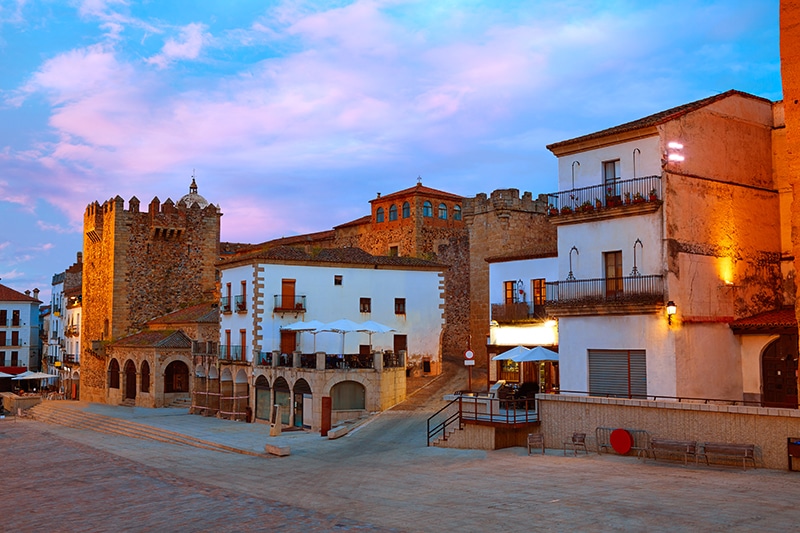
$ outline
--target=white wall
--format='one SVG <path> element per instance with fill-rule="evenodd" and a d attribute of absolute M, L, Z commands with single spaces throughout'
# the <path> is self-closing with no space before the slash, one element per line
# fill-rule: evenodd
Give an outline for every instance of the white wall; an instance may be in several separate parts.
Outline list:
<path fill-rule="evenodd" d="M 647 371 L 647 395 L 676 396 L 676 369 L 674 332 L 668 328 L 666 318 L 660 315 L 628 315 L 626 316 L 604 316 L 562 317 L 559 321 L 559 364 L 561 390 L 588 391 L 588 350 L 600 349 L 631 350 L 645 350 Z"/>
<path fill-rule="evenodd" d="M 531 302 L 530 287 L 530 280 L 543 278 L 547 281 L 554 281 L 558 279 L 558 257 L 550 257 L 546 258 L 539 258 L 489 263 L 489 304 L 495 304 L 504 303 L 504 281 L 521 280 L 525 288 L 525 302 Z"/>
<path fill-rule="evenodd" d="M 558 161 L 559 190 L 562 191 L 602 184 L 602 162 L 620 159 L 620 180 L 634 179 L 634 149 L 639 149 L 640 153 L 635 153 L 636 178 L 661 174 L 661 150 L 659 136 L 655 136 L 560 157 Z M 573 172 L 573 164 L 577 160 L 579 164 L 574 165 L 574 187 L 572 178 Z"/>

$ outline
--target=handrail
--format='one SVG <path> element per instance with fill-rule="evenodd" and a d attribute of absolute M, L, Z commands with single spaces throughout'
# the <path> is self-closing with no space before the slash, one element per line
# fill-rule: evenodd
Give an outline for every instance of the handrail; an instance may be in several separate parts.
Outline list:
<path fill-rule="evenodd" d="M 443 436 L 446 435 L 447 428 L 456 420 L 460 421 L 461 409 L 461 397 L 452 400 L 427 419 L 427 446 L 430 446 L 432 440 L 440 430 Z M 442 422 L 436 423 L 432 429 L 431 424 L 432 420 L 444 411 L 458 402 L 460 408 L 455 413 L 448 415 Z"/>
<path fill-rule="evenodd" d="M 559 394 L 590 396 L 588 397 L 611 398 L 630 399 L 659 401 L 660 400 L 675 400 L 679 403 L 684 402 L 701 402 L 705 404 L 713 403 L 717 403 L 729 405 L 741 405 L 745 406 L 750 405 L 759 406 L 763 405 L 758 401 L 711 398 L 691 397 L 677 396 L 632 394 L 626 395 L 627 394 L 593 393 L 586 391 L 564 390 L 560 390 Z"/>

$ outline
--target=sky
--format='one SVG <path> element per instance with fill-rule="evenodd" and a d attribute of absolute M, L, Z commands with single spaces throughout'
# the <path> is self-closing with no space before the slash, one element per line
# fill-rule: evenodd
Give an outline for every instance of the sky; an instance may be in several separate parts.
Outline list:
<path fill-rule="evenodd" d="M 71 266 L 82 246 L 83 213 L 89 203 L 136 196 L 145 207 L 153 198 L 179 200 L 195 177 L 201 195 L 222 209 L 221 240 L 254 243 L 285 236 L 325 230 L 368 214 L 372 198 L 413 186 L 420 176 L 424 185 L 468 197 L 506 187 L 539 194 L 557 191 L 557 161 L 545 145 L 596 131 L 734 88 L 773 100 L 781 100 L 778 0 L 333 0 L 329 1 L 209 0 L 0 0 L 0 283 L 21 291 L 40 288 L 40 299 L 49 302 L 52 276 Z"/>

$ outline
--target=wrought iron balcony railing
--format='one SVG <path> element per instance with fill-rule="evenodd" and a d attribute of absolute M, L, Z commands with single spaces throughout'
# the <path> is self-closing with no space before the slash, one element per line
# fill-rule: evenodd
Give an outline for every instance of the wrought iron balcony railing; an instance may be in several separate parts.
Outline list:
<path fill-rule="evenodd" d="M 247 310 L 246 299 L 245 295 L 237 295 L 234 299 L 235 312 L 244 312 Z"/>
<path fill-rule="evenodd" d="M 241 345 L 219 345 L 219 359 L 221 360 L 245 362 L 244 353 Z"/>
<path fill-rule="evenodd" d="M 491 320 L 501 324 L 506 323 L 523 322 L 540 319 L 546 317 L 546 309 L 544 304 L 534 304 L 530 302 L 517 302 L 513 303 L 491 304 Z"/>
<path fill-rule="evenodd" d="M 651 304 L 664 303 L 664 290 L 663 277 L 659 275 L 637 276 L 550 282 L 546 283 L 546 298 L 549 306 L 581 305 L 592 304 Z"/>
<path fill-rule="evenodd" d="M 228 297 L 221 297 L 220 300 L 220 311 L 224 313 L 230 313 L 231 311 L 231 305 L 230 298 Z"/>
<path fill-rule="evenodd" d="M 602 184 L 548 194 L 548 208 L 550 216 L 568 215 L 575 213 L 589 213 L 615 207 L 635 205 L 647 202 L 654 202 L 662 200 L 662 187 L 661 176 L 655 175 L 635 179 L 615 181 L 611 184 Z"/>
<path fill-rule="evenodd" d="M 274 295 L 274 311 L 306 311 L 306 295 Z"/>

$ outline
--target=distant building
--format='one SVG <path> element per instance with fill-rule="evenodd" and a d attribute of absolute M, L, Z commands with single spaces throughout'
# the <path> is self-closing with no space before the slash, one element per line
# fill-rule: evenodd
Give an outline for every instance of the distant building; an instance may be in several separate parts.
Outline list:
<path fill-rule="evenodd" d="M 38 370 L 39 360 L 39 306 L 42 302 L 38 298 L 39 290 L 28 291 L 21 293 L 5 285 L 0 284 L 0 367 L 25 367 L 32 370 Z"/>

